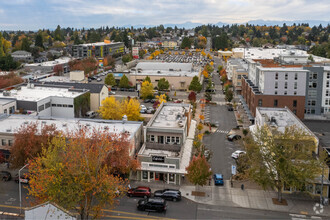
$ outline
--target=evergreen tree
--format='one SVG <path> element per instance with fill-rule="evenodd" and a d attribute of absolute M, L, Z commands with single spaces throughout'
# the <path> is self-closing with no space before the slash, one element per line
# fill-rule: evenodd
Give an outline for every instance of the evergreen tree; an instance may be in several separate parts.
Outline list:
<path fill-rule="evenodd" d="M 55 41 L 62 41 L 62 39 L 63 39 L 60 25 L 58 25 L 54 33 L 54 37 Z"/>
<path fill-rule="evenodd" d="M 119 85 L 120 88 L 129 88 L 129 81 L 127 77 L 125 76 L 127 75 L 123 75 L 120 80 Z"/>
<path fill-rule="evenodd" d="M 151 82 L 151 80 L 149 76 L 145 76 L 147 77 L 143 80 L 143 82 L 148 81 L 150 84 Z"/>
<path fill-rule="evenodd" d="M 167 90 L 169 88 L 169 84 L 168 80 L 164 79 L 166 78 L 161 78 L 158 82 L 158 89 L 162 91 L 163 90 Z"/>
<path fill-rule="evenodd" d="M 25 37 L 24 39 L 23 37 L 21 48 L 21 50 L 28 51 L 30 51 L 30 42 L 29 42 L 27 37 Z"/>
<path fill-rule="evenodd" d="M 112 73 L 108 74 L 105 78 L 105 84 L 108 85 L 112 86 L 116 86 L 116 81 Z"/>
<path fill-rule="evenodd" d="M 194 76 L 190 84 L 189 89 L 190 90 L 192 90 L 196 92 L 200 92 L 202 88 L 202 85 L 200 84 L 198 76 Z"/>
<path fill-rule="evenodd" d="M 35 46 L 37 46 L 43 48 L 44 48 L 43 43 L 43 39 L 41 33 L 39 33 L 36 35 L 35 42 Z"/>
<path fill-rule="evenodd" d="M 190 50 L 191 46 L 191 41 L 188 37 L 184 37 L 183 41 L 182 39 L 181 47 L 182 49 L 187 48 L 189 48 Z"/>

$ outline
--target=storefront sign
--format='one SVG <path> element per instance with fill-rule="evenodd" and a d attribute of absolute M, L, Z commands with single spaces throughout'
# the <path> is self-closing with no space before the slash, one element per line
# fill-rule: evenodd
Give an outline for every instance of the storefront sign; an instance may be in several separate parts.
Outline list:
<path fill-rule="evenodd" d="M 163 156 L 152 156 L 152 161 L 155 162 L 162 162 L 162 164 L 165 160 L 165 157 Z"/>

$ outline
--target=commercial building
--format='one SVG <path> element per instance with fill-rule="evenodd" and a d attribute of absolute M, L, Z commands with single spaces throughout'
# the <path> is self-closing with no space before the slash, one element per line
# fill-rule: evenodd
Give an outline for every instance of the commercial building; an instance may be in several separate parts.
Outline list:
<path fill-rule="evenodd" d="M 286 128 L 294 126 L 300 129 L 308 135 L 312 137 L 312 140 L 301 140 L 301 142 L 308 141 L 308 145 L 316 156 L 319 155 L 319 138 L 302 122 L 297 118 L 295 114 L 291 112 L 288 108 L 271 108 L 257 107 L 256 110 L 255 125 L 250 126 L 250 131 L 251 129 L 252 134 L 256 132 L 257 128 L 259 128 L 265 125 L 275 128 L 280 132 L 284 132 Z M 328 197 L 328 194 L 330 182 L 327 178 L 323 178 L 322 182 L 322 177 L 321 175 L 311 182 L 314 182 L 306 186 L 306 191 L 310 192 L 311 194 L 318 195 L 323 191 L 323 196 Z M 287 193 L 291 193 L 296 191 L 296 189 L 292 187 L 284 187 L 283 192 Z M 324 176 L 327 177 L 329 176 L 329 169 L 324 170 Z M 323 183 L 323 189 L 321 188 Z"/>
<path fill-rule="evenodd" d="M 178 44 L 177 40 L 164 40 L 162 43 L 162 47 L 165 48 L 172 49 L 176 49 L 178 48 Z"/>
<path fill-rule="evenodd" d="M 10 148 L 13 144 L 14 140 L 14 136 L 17 131 L 22 126 L 32 123 L 37 123 L 39 129 L 46 125 L 53 125 L 59 130 L 65 133 L 68 132 L 72 132 L 82 127 L 88 128 L 88 131 L 98 130 L 101 131 L 108 131 L 109 133 L 118 134 L 124 133 L 128 135 L 128 139 L 130 143 L 129 150 L 129 155 L 133 157 L 137 153 L 141 146 L 143 142 L 143 122 L 129 121 L 121 120 L 123 121 L 115 120 L 87 119 L 83 118 L 68 118 L 50 117 L 46 117 L 27 115 L 18 115 L 0 115 L 0 134 L 1 144 L 0 148 L 5 154 L 8 158 Z"/>
<path fill-rule="evenodd" d="M 0 93 L 0 98 L 10 100 L 15 99 L 17 103 L 17 108 L 20 112 L 30 114 L 37 114 L 35 115 L 50 117 L 50 116 L 57 117 L 68 117 L 66 118 L 80 117 L 85 111 L 89 111 L 89 98 L 85 97 L 89 95 L 89 91 L 84 89 L 67 88 L 51 87 L 40 85 L 30 84 L 26 84 L 9 91 L 4 91 Z M 79 102 L 75 103 L 75 100 L 84 100 L 87 102 Z M 76 103 L 80 103 L 79 105 Z"/>
<path fill-rule="evenodd" d="M 124 53 L 125 51 L 125 47 L 123 42 L 116 42 L 108 43 L 102 42 L 98 42 L 96 43 L 90 43 L 86 44 L 74 45 L 72 47 L 72 56 L 76 58 L 85 58 L 90 57 L 103 58 L 109 55 L 120 54 Z"/>
<path fill-rule="evenodd" d="M 14 114 L 17 108 L 16 105 L 16 100 L 14 99 L 4 99 L 0 98 L 0 114 Z"/>
<path fill-rule="evenodd" d="M 185 168 L 188 166 L 191 158 L 193 141 L 196 127 L 196 121 L 191 120 L 191 106 L 188 104 L 162 103 L 154 115 L 145 128 L 144 133 L 144 139 L 146 140 L 138 154 L 138 158 L 141 163 L 141 166 L 137 173 L 136 179 L 149 182 L 156 181 L 160 181 L 169 184 L 180 184 L 182 176 L 186 174 Z"/>
<path fill-rule="evenodd" d="M 70 71 L 68 63 L 72 60 L 72 58 L 66 57 L 63 57 L 56 59 L 53 61 L 48 61 L 40 63 L 35 63 L 27 64 L 26 63 L 24 67 L 26 71 L 35 73 L 34 75 L 36 76 L 40 74 L 41 73 L 53 73 L 54 71 L 54 67 L 60 65 L 61 65 L 63 69 L 63 73 L 66 73 Z"/>
<path fill-rule="evenodd" d="M 162 78 L 166 78 L 169 82 L 170 85 L 169 90 L 181 90 L 183 91 L 188 90 L 190 84 L 194 76 L 200 77 L 201 71 L 199 67 L 193 67 L 192 63 L 172 63 L 150 62 L 139 62 L 136 67 L 131 69 L 129 76 L 130 82 L 134 85 L 142 83 L 145 77 L 149 76 L 153 85 L 157 87 L 158 81 Z"/>
<path fill-rule="evenodd" d="M 108 88 L 105 84 L 87 83 L 64 82 L 57 81 L 47 81 L 39 83 L 35 83 L 35 85 L 40 85 L 46 87 L 66 88 L 67 89 L 76 89 L 88 91 L 90 94 L 90 110 L 95 111 L 97 111 L 101 105 L 102 101 L 106 98 L 108 97 Z"/>

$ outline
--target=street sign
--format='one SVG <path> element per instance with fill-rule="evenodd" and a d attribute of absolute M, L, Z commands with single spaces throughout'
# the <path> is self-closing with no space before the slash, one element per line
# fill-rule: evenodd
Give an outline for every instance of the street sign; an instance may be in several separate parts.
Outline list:
<path fill-rule="evenodd" d="M 231 166 L 231 171 L 232 175 L 236 175 L 236 166 L 234 165 Z"/>

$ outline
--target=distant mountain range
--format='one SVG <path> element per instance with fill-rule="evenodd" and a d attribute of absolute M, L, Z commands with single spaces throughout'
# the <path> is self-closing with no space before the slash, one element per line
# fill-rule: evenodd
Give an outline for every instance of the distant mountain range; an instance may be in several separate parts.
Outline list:
<path fill-rule="evenodd" d="M 282 26 L 284 23 L 289 26 L 294 24 L 308 23 L 310 27 L 315 26 L 319 26 L 320 24 L 323 26 L 327 26 L 330 22 L 330 21 L 312 20 L 296 20 L 290 21 L 282 20 L 284 21 L 272 20 L 264 20 L 260 19 L 262 20 L 253 20 L 238 24 L 245 24 L 247 23 L 253 25 L 257 25 L 276 26 L 274 25 Z M 179 28 L 183 28 L 190 29 L 203 25 L 202 23 L 184 22 L 186 23 L 176 24 L 163 24 L 164 28 L 170 27 L 174 28 L 176 26 Z M 133 24 L 134 28 L 144 28 L 144 27 L 148 28 L 158 26 L 160 25 L 134 25 Z M 232 25 L 228 23 L 218 22 L 219 23 L 212 24 L 210 25 L 215 25 L 220 27 L 224 25 Z M 133 25 L 131 25 L 125 25 L 121 27 L 129 28 Z"/>

